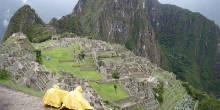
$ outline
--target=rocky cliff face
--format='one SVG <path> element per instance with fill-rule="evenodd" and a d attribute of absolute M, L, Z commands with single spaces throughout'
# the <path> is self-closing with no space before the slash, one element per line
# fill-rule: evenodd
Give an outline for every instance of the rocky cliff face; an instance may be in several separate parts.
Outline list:
<path fill-rule="evenodd" d="M 24 6 L 17 11 L 12 17 L 9 24 L 7 29 L 3 38 L 3 42 L 4 41 L 10 36 L 14 33 L 19 32 L 24 32 L 26 35 L 26 33 L 28 29 L 29 28 L 34 24 L 39 24 L 44 25 L 43 21 L 41 20 L 35 12 L 29 5 L 26 5 Z"/>
<path fill-rule="evenodd" d="M 98 0 L 99 1 L 89 0 L 91 1 L 85 0 L 81 0 L 76 7 L 73 14 L 76 16 L 79 16 L 80 21 L 84 24 L 86 31 L 91 32 L 92 32 L 97 39 L 106 40 L 104 41 L 114 42 L 122 44 L 125 44 L 128 49 L 132 50 L 138 55 L 142 56 L 146 56 L 152 60 L 152 61 L 158 63 L 158 65 L 160 61 L 160 57 L 158 47 L 157 49 L 156 35 L 146 13 L 146 11 L 141 2 L 136 0 L 135 1 L 123 0 L 104 1 Z"/>
<path fill-rule="evenodd" d="M 84 32 L 93 36 L 94 38 L 117 43 L 123 44 L 138 55 L 147 57 L 165 69 L 174 72 L 178 78 L 189 82 L 196 87 L 205 89 L 217 93 L 218 89 L 217 85 L 219 85 L 219 60 L 220 62 L 218 46 L 220 35 L 219 28 L 214 23 L 198 13 L 193 13 L 187 10 L 171 5 L 160 4 L 157 0 L 86 0 L 79 0 L 79 1 L 73 12 L 72 16 L 80 22 Z M 71 28 L 66 28 L 65 31 L 76 32 Z M 69 19 L 68 24 L 72 22 Z"/>

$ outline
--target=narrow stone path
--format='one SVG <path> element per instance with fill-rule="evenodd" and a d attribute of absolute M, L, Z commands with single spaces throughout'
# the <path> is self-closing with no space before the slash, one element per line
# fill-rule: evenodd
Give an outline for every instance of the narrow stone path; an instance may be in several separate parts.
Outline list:
<path fill-rule="evenodd" d="M 42 100 L 42 98 L 20 91 L 14 89 L 1 84 L 0 85 L 0 109 L 3 110 L 56 110 L 52 108 L 46 108 L 43 103 Z"/>

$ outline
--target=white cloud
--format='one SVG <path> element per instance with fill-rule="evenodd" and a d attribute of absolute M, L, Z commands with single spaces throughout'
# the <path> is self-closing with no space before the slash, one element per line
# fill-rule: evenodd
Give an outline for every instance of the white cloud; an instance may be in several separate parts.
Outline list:
<path fill-rule="evenodd" d="M 6 28 L 7 27 L 9 22 L 8 21 L 6 18 L 3 22 L 3 24 Z"/>
<path fill-rule="evenodd" d="M 28 0 L 20 0 L 25 4 L 27 4 Z"/>
<path fill-rule="evenodd" d="M 9 13 L 10 13 L 10 9 L 9 9 L 4 12 Z"/>

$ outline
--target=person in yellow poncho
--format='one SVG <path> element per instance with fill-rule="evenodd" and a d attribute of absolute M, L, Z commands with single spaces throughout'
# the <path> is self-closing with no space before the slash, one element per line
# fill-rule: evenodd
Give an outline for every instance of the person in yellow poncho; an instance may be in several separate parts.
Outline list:
<path fill-rule="evenodd" d="M 92 107 L 91 107 L 87 100 L 84 98 L 82 94 L 81 95 L 82 90 L 81 86 L 78 86 L 75 90 L 70 92 L 65 96 L 64 101 L 62 105 L 61 109 L 65 108 L 77 110 L 91 110 L 94 108 Z"/>
<path fill-rule="evenodd" d="M 44 96 L 43 99 L 44 104 L 47 105 L 52 106 L 57 108 L 61 107 L 61 105 L 63 102 L 64 98 L 68 92 L 66 91 L 60 90 L 59 86 L 55 85 L 54 84 L 53 88 L 49 89 Z"/>
<path fill-rule="evenodd" d="M 83 97 L 81 93 L 82 91 L 82 90 L 81 86 L 78 86 L 75 90 L 70 92 L 64 91 L 59 89 L 59 86 L 55 85 L 54 84 L 53 88 L 49 89 L 44 96 L 43 101 L 45 105 L 47 105 L 58 108 L 60 107 L 60 109 L 65 109 L 63 108 L 78 110 L 91 110 L 94 108 L 92 107 L 91 107 L 87 100 Z"/>

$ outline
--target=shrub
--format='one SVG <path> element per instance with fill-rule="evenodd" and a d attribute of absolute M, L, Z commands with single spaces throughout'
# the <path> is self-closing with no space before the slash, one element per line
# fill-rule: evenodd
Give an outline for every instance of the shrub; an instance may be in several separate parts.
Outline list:
<path fill-rule="evenodd" d="M 107 104 L 111 103 L 107 100 L 102 101 L 106 104 Z"/>
<path fill-rule="evenodd" d="M 80 60 L 83 60 L 85 57 L 85 52 L 84 51 L 80 51 L 79 55 L 78 55 Z"/>
<path fill-rule="evenodd" d="M 6 80 L 10 78 L 10 75 L 8 73 L 5 69 L 1 69 L 0 67 L 0 79 L 2 79 Z"/>
<path fill-rule="evenodd" d="M 164 85 L 161 81 L 157 86 L 158 87 L 153 88 L 154 92 L 154 94 L 159 103 L 163 103 L 163 99 L 162 95 L 164 92 Z"/>
<path fill-rule="evenodd" d="M 219 110 L 220 106 L 220 101 L 219 99 L 215 99 L 213 95 L 207 94 L 207 93 L 193 87 L 186 82 L 183 82 L 182 84 L 185 88 L 188 94 L 195 100 L 199 100 L 199 104 L 198 108 L 201 110 Z"/>
<path fill-rule="evenodd" d="M 117 95 L 117 85 L 114 85 L 114 87 L 116 95 Z"/>
<path fill-rule="evenodd" d="M 119 109 L 120 109 L 120 106 L 115 104 L 114 107 L 114 108 Z"/>
<path fill-rule="evenodd" d="M 112 74 L 112 78 L 117 79 L 121 78 L 120 77 L 120 73 L 116 72 L 113 72 Z"/>
<path fill-rule="evenodd" d="M 32 42 L 36 43 L 43 42 L 49 39 L 50 39 L 53 34 L 53 33 L 43 26 L 44 25 L 38 24 L 33 24 L 32 26 L 28 28 L 25 32 L 27 35 L 28 39 Z"/>
<path fill-rule="evenodd" d="M 39 63 L 40 64 L 42 64 L 42 59 L 41 50 L 35 50 L 36 56 L 35 61 Z"/>
<path fill-rule="evenodd" d="M 98 65 L 100 68 L 103 64 L 102 61 L 98 61 Z"/>

